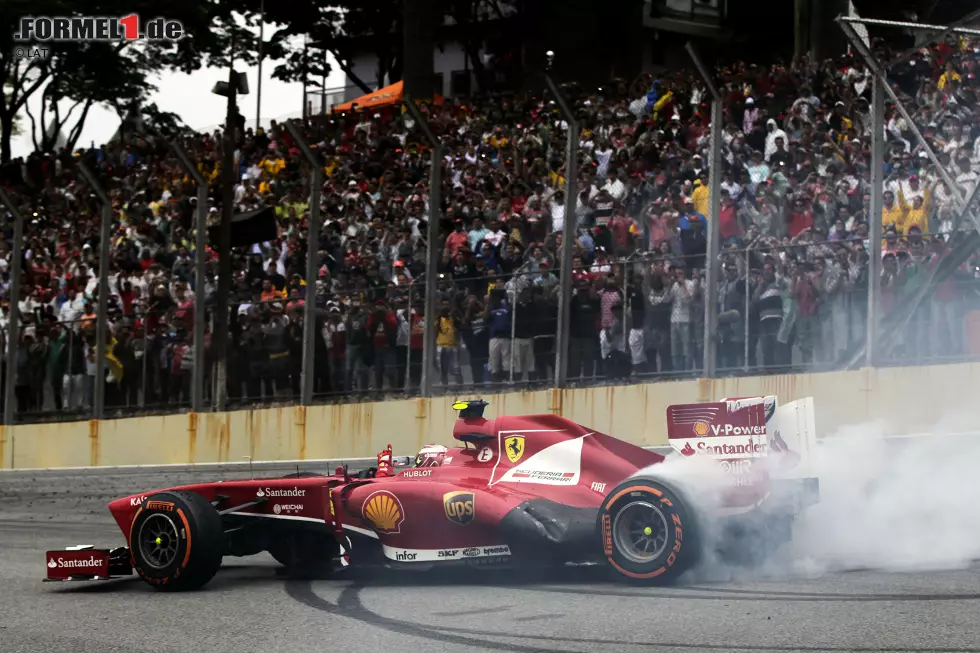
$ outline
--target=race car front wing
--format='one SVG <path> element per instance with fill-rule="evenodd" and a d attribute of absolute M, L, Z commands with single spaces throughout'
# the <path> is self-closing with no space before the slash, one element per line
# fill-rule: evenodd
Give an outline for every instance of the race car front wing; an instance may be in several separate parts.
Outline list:
<path fill-rule="evenodd" d="M 133 572 L 130 553 L 128 547 L 120 547 L 112 549 L 97 549 L 92 545 L 78 545 L 55 551 L 46 551 L 47 576 L 44 582 L 65 581 L 83 581 L 106 580 L 127 576 L 131 576 Z"/>

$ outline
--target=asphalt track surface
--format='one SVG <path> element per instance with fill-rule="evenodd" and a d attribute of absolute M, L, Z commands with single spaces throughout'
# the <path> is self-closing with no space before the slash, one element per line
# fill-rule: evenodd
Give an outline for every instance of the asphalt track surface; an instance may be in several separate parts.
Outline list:
<path fill-rule="evenodd" d="M 72 544 L 123 545 L 123 538 L 104 508 L 110 499 L 154 487 L 243 476 L 241 468 L 229 473 L 136 471 L 0 474 L 0 653 L 268 653 L 413 651 L 426 652 L 472 651 L 563 652 L 572 651 L 659 652 L 666 651 L 815 652 L 872 651 L 923 652 L 980 650 L 980 568 L 924 574 L 890 574 L 860 571 L 809 578 L 710 580 L 668 589 L 632 587 L 608 581 L 600 568 L 576 568 L 548 576 L 507 571 L 485 572 L 447 578 L 420 573 L 306 581 L 284 579 L 268 555 L 228 559 L 216 578 L 201 591 L 182 594 L 160 594 L 136 578 L 90 583 L 42 583 L 44 551 Z"/>

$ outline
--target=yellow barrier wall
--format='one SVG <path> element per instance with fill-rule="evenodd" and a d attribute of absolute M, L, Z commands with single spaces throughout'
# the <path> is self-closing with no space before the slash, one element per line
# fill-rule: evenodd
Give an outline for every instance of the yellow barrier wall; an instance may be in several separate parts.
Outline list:
<path fill-rule="evenodd" d="M 452 444 L 453 397 L 352 404 L 270 408 L 224 413 L 190 414 L 84 422 L 0 427 L 0 468 L 36 468 L 241 461 L 245 455 L 257 461 L 371 457 L 391 442 L 397 455 L 410 455 L 427 443 Z M 642 445 L 665 445 L 665 410 L 670 404 L 717 400 L 721 398 L 776 394 L 783 403 L 811 395 L 817 402 L 817 431 L 824 437 L 843 425 L 885 419 L 891 434 L 898 435 L 924 432 L 942 419 L 952 397 L 958 399 L 980 380 L 980 363 L 924 367 L 874 369 L 840 372 L 647 383 L 635 385 L 483 395 L 490 403 L 487 416 L 554 412 L 602 432 Z"/>

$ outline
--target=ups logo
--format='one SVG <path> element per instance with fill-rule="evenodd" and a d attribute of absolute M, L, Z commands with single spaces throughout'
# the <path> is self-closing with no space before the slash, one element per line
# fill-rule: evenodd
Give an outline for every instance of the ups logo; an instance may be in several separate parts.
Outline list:
<path fill-rule="evenodd" d="M 447 519 L 452 522 L 463 525 L 467 524 L 473 521 L 475 517 L 475 495 L 471 492 L 457 491 L 444 494 L 444 506 Z"/>

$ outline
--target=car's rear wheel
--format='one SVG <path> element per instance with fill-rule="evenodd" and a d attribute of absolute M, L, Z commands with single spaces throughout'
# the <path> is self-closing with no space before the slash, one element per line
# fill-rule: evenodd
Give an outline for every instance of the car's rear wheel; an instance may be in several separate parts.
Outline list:
<path fill-rule="evenodd" d="M 184 491 L 159 492 L 148 497 L 136 512 L 130 530 L 130 547 L 134 568 L 140 577 L 155 588 L 164 591 L 180 591 L 197 589 L 211 580 L 221 565 L 224 539 L 221 517 L 213 506 L 198 493 Z"/>
<path fill-rule="evenodd" d="M 622 578 L 632 582 L 652 584 L 669 584 L 697 562 L 700 550 L 693 514 L 678 494 L 663 484 L 649 479 L 630 479 L 609 492 L 600 509 L 599 526 L 604 556 L 612 569 Z"/>

